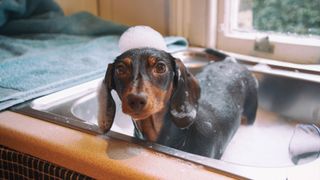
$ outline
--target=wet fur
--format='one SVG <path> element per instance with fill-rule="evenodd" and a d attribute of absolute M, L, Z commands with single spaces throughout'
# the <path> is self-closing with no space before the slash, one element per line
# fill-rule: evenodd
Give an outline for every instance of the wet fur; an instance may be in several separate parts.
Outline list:
<path fill-rule="evenodd" d="M 119 56 L 108 68 L 105 79 L 100 91 L 99 102 L 100 106 L 98 122 L 101 130 L 105 132 L 109 131 L 113 121 L 115 108 L 113 99 L 110 94 L 111 89 L 115 89 L 121 99 L 124 112 L 130 115 L 130 111 L 126 99 L 128 95 L 133 92 L 146 93 L 148 97 L 145 108 L 140 114 L 133 118 L 135 126 L 135 133 L 137 137 L 189 152 L 213 158 L 220 158 L 227 145 L 240 125 L 241 119 L 243 116 L 250 125 L 254 122 L 257 106 L 257 81 L 246 68 L 232 61 L 228 60 L 212 63 L 205 67 L 203 71 L 194 77 L 186 68 L 180 60 L 174 58 L 168 53 L 154 49 L 148 48 L 130 50 Z M 132 67 L 130 78 L 118 78 L 115 72 L 115 66 L 120 62 L 126 62 L 125 58 L 129 58 L 131 62 L 130 67 Z M 149 68 L 152 68 L 155 60 L 165 60 L 168 67 L 168 74 L 164 74 L 158 77 L 151 75 Z"/>

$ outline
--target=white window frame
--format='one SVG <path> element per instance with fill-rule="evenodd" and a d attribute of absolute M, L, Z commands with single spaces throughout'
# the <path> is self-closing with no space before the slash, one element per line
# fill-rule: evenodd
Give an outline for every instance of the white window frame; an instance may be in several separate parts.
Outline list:
<path fill-rule="evenodd" d="M 252 33 L 230 31 L 231 23 L 230 19 L 232 15 L 230 10 L 235 4 L 235 0 L 172 0 L 170 6 L 170 15 L 169 30 L 170 34 L 187 37 L 191 45 L 206 47 L 216 48 L 227 52 L 231 52 L 251 56 L 303 64 L 320 63 L 320 39 L 313 39 L 297 37 L 290 37 L 271 34 L 261 33 L 255 34 L 253 37 Z M 274 49 L 273 53 L 269 53 L 257 51 L 254 50 L 254 45 L 257 38 L 265 37 L 268 36 L 270 41 L 274 46 Z"/>
<path fill-rule="evenodd" d="M 231 11 L 235 3 L 230 0 L 218 0 L 218 9 L 223 11 L 218 11 L 218 24 L 217 43 L 216 47 L 223 50 L 253 56 L 279 60 L 303 64 L 316 63 L 320 63 L 320 39 L 314 39 L 298 37 L 292 37 L 276 35 L 272 34 L 260 33 L 254 35 L 251 33 L 239 32 L 235 32 L 231 30 L 232 25 L 230 19 L 232 15 Z M 274 53 L 269 53 L 259 52 L 254 50 L 254 44 L 256 38 L 264 37 L 268 36 L 272 44 L 274 44 Z"/>

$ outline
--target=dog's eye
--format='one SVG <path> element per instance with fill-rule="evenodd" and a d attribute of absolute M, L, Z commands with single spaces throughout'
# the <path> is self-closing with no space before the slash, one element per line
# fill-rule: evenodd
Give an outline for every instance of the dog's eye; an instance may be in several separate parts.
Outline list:
<path fill-rule="evenodd" d="M 158 73 L 165 73 L 167 71 L 167 67 L 165 63 L 161 62 L 158 62 L 155 66 L 155 72 Z"/>
<path fill-rule="evenodd" d="M 126 74 L 127 73 L 127 69 L 125 65 L 123 64 L 118 64 L 115 69 L 116 74 L 121 76 L 122 75 Z"/>

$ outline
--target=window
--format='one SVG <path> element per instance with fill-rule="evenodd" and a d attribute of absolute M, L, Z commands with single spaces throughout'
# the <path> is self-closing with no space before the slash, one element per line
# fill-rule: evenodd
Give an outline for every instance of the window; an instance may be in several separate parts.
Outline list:
<path fill-rule="evenodd" d="M 269 0 L 265 1 L 257 0 L 239 0 L 233 12 L 236 18 L 230 20 L 234 21 L 232 29 L 237 31 L 248 32 L 258 32 L 256 31 L 268 32 L 272 34 L 280 34 L 290 36 L 300 36 L 314 38 L 320 38 L 320 0 L 307 0 L 303 1 L 299 0 Z"/>
<path fill-rule="evenodd" d="M 320 63 L 320 0 L 308 0 L 304 1 L 294 0 L 227 0 L 219 0 L 217 8 L 218 13 L 217 36 L 217 42 L 216 47 L 223 50 L 238 53 L 272 59 L 276 59 L 286 61 L 305 64 L 312 63 Z M 267 46 L 267 48 L 258 48 L 261 46 Z"/>

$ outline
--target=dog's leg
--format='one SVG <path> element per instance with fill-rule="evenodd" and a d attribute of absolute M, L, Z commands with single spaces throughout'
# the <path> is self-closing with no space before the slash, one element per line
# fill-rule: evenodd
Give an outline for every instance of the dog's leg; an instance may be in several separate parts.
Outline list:
<path fill-rule="evenodd" d="M 258 97 L 257 95 L 258 83 L 256 79 L 250 75 L 247 79 L 248 83 L 247 91 L 246 94 L 245 98 L 243 115 L 246 119 L 246 123 L 251 125 L 252 124 L 254 123 L 258 106 Z"/>

